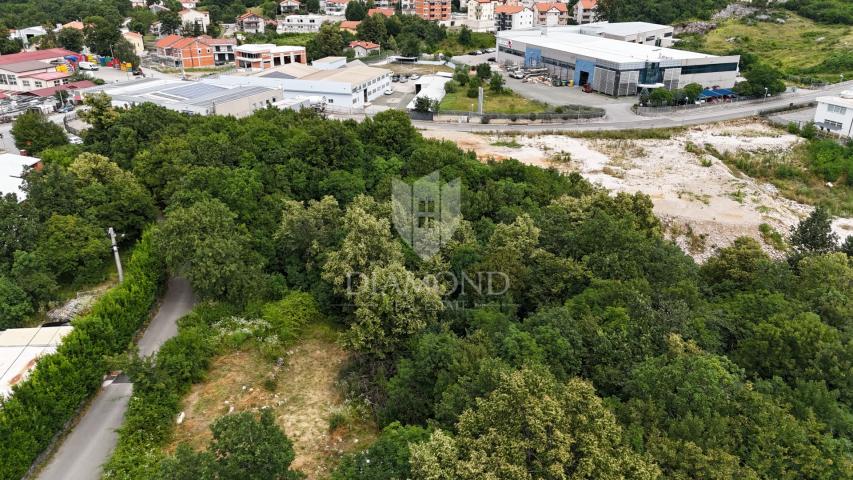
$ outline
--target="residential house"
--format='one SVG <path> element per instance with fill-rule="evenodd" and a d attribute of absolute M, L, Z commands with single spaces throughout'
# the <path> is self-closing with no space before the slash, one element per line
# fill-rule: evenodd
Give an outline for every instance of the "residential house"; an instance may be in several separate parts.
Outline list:
<path fill-rule="evenodd" d="M 195 0 L 181 0 L 180 2 L 182 7 L 185 9 L 195 9 L 197 5 L 198 2 Z"/>
<path fill-rule="evenodd" d="M 349 48 L 353 50 L 356 58 L 361 58 L 366 57 L 372 54 L 376 54 L 380 53 L 380 45 L 378 44 L 366 41 L 353 41 L 349 43 Z"/>
<path fill-rule="evenodd" d="M 237 67 L 255 70 L 264 70 L 283 65 L 293 63 L 307 63 L 307 57 L 305 47 L 299 46 L 279 46 L 271 44 L 245 44 L 235 47 L 235 58 Z"/>
<path fill-rule="evenodd" d="M 328 15 L 345 15 L 346 9 L 350 0 L 325 0 L 323 11 Z"/>
<path fill-rule="evenodd" d="M 401 10 L 402 15 L 415 15 L 416 9 L 415 0 L 400 0 Z"/>
<path fill-rule="evenodd" d="M 357 34 L 357 30 L 358 26 L 362 21 L 355 21 L 345 20 L 338 25 L 340 30 L 349 32 L 353 34 Z"/>
<path fill-rule="evenodd" d="M 191 25 L 199 25 L 202 31 L 206 33 L 210 23 L 210 17 L 208 11 L 201 11 L 193 9 L 184 9 L 179 12 L 179 17 L 180 15 L 182 25 L 190 24 Z"/>
<path fill-rule="evenodd" d="M 15 30 L 9 30 L 9 39 L 17 39 L 21 41 L 23 46 L 25 49 L 30 48 L 33 43 L 35 38 L 46 35 L 47 33 L 46 29 L 41 26 L 36 26 Z"/>
<path fill-rule="evenodd" d="M 169 7 L 168 9 L 164 4 L 160 3 L 153 3 L 155 4 L 151 4 L 148 8 L 154 13 L 159 13 L 163 11 L 169 11 Z"/>
<path fill-rule="evenodd" d="M 70 72 L 65 66 L 65 56 L 74 55 L 74 52 L 59 48 L 50 49 L 4 55 L 0 56 L 0 90 L 19 92 L 25 92 L 37 89 L 63 85 L 69 83 Z"/>
<path fill-rule="evenodd" d="M 265 29 L 266 21 L 262 16 L 247 10 L 243 15 L 236 17 L 236 21 L 237 29 L 242 32 L 252 34 L 264 33 Z"/>
<path fill-rule="evenodd" d="M 533 28 L 534 22 L 534 14 L 532 9 L 521 5 L 503 5 L 495 7 L 495 30 L 499 31 L 523 29 L 528 29 Z"/>
<path fill-rule="evenodd" d="M 470 29 L 475 32 L 487 32 L 494 31 L 495 27 L 495 8 L 498 3 L 496 0 L 469 0 L 467 6 L 467 24 Z"/>
<path fill-rule="evenodd" d="M 237 45 L 237 40 L 233 38 L 219 38 L 201 37 L 203 42 L 211 47 L 215 65 L 220 65 L 228 63 L 233 63 L 235 60 L 235 49 Z"/>
<path fill-rule="evenodd" d="M 281 15 L 292 14 L 298 12 L 301 7 L 299 0 L 282 0 L 279 4 L 278 11 Z"/>
<path fill-rule="evenodd" d="M 414 14 L 426 20 L 435 21 L 441 21 L 448 20 L 451 15 L 451 0 L 415 0 Z"/>
<path fill-rule="evenodd" d="M 534 4 L 536 13 L 535 24 L 539 26 L 544 26 L 548 27 L 568 24 L 568 9 L 566 4 L 562 3 L 547 3 L 542 2 Z"/>
<path fill-rule="evenodd" d="M 367 16 L 371 17 L 376 14 L 381 14 L 387 17 L 393 16 L 395 12 L 393 8 L 372 8 L 367 10 Z"/>
<path fill-rule="evenodd" d="M 146 8 L 147 6 L 147 1 L 145 0 L 130 0 L 131 8 Z"/>
<path fill-rule="evenodd" d="M 81 21 L 72 21 L 60 26 L 59 30 L 66 29 L 73 29 L 80 30 L 80 31 L 84 30 L 85 26 Z"/>
<path fill-rule="evenodd" d="M 134 50 L 137 55 L 141 55 L 145 50 L 143 37 L 140 33 L 129 31 L 122 34 L 123 38 L 129 42 L 134 48 Z"/>
<path fill-rule="evenodd" d="M 331 21 L 329 17 L 323 15 L 313 14 L 305 14 L 303 15 L 288 15 L 283 20 L 279 20 L 277 28 L 277 33 L 311 33 L 318 32 L 322 24 Z"/>
<path fill-rule="evenodd" d="M 596 16 L 597 0 L 579 0 L 574 6 L 572 12 L 572 17 L 576 24 L 586 24 L 596 22 Z"/>

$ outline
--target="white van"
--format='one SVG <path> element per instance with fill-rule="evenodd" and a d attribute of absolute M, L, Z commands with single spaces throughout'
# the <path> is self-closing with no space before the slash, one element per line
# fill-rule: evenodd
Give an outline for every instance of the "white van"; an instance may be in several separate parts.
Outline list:
<path fill-rule="evenodd" d="M 79 63 L 79 69 L 82 70 L 96 71 L 99 70 L 99 66 L 97 64 L 90 62 L 82 61 L 80 62 Z"/>

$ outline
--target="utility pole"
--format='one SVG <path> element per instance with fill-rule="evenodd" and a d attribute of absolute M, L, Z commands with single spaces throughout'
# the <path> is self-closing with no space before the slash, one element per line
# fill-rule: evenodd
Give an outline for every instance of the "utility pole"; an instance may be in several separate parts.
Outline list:
<path fill-rule="evenodd" d="M 118 274 L 119 279 L 119 283 L 123 282 L 123 271 L 120 257 L 116 240 L 116 236 L 113 227 L 108 227 L 108 233 L 110 237 Z"/>

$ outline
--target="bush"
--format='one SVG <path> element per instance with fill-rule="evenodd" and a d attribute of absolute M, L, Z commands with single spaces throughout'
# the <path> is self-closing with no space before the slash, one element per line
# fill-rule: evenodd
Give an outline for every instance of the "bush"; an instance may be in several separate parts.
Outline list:
<path fill-rule="evenodd" d="M 42 358 L 27 380 L 15 386 L 11 397 L 2 403 L 0 414 L 0 478 L 21 478 L 39 453 L 46 448 L 54 436 L 76 412 L 81 403 L 99 388 L 103 374 L 107 371 L 106 356 L 117 354 L 126 348 L 136 332 L 148 317 L 165 277 L 165 268 L 160 258 L 154 254 L 151 242 L 151 232 L 147 230 L 139 241 L 127 266 L 125 281 L 104 295 L 93 307 L 90 313 L 74 321 L 74 330 L 64 340 L 55 353 Z"/>
<path fill-rule="evenodd" d="M 445 92 L 448 93 L 455 93 L 460 85 L 454 80 L 452 80 L 445 83 L 444 88 Z"/>
<path fill-rule="evenodd" d="M 306 325 L 322 320 L 316 301 L 311 294 L 303 292 L 291 292 L 281 300 L 266 304 L 262 310 L 262 318 L 270 323 L 283 343 L 288 343 L 296 339 Z"/>

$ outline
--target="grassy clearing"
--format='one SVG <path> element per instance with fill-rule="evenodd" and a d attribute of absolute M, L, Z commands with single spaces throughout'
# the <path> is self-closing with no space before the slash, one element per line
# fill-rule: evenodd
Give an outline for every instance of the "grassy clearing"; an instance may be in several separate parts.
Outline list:
<path fill-rule="evenodd" d="M 166 450 L 171 453 L 179 443 L 186 442 L 199 449 L 210 440 L 209 425 L 217 418 L 232 411 L 255 411 L 263 407 L 273 408 L 279 424 L 294 443 L 296 458 L 292 466 L 305 473 L 308 479 L 326 478 L 343 454 L 359 449 L 376 437 L 377 429 L 366 406 L 346 399 L 338 386 L 338 375 L 349 359 L 349 354 L 336 343 L 338 331 L 328 324 L 310 325 L 298 341 L 288 350 L 285 365 L 278 366 L 268 360 L 257 348 L 248 347 L 220 356 L 213 361 L 205 382 L 195 385 L 183 400 L 184 422 L 176 427 L 174 438 Z"/>
<path fill-rule="evenodd" d="M 452 32 L 447 35 L 446 39 L 439 44 L 433 53 L 443 53 L 447 56 L 461 55 L 473 50 L 481 50 L 484 48 L 494 48 L 496 43 L 495 35 L 490 33 L 478 32 L 472 32 L 471 37 L 471 44 L 466 46 L 459 43 L 458 38 L 458 33 Z"/>
<path fill-rule="evenodd" d="M 508 140 L 503 140 L 505 139 L 498 140 L 490 144 L 493 146 L 511 148 L 520 148 L 523 146 L 517 142 L 513 137 Z"/>
<path fill-rule="evenodd" d="M 823 25 L 786 11 L 785 25 L 772 22 L 757 22 L 746 20 L 730 20 L 722 23 L 703 38 L 702 49 L 711 53 L 722 54 L 739 48 L 757 55 L 761 60 L 777 67 L 790 74 L 800 73 L 802 69 L 818 66 L 832 55 L 841 51 L 853 49 L 853 29 L 845 25 Z M 845 73 L 845 78 L 853 78 L 853 72 L 838 72 L 822 73 L 812 75 L 824 80 L 837 81 L 840 73 Z"/>
<path fill-rule="evenodd" d="M 765 222 L 759 225 L 759 231 L 764 242 L 775 249 L 781 251 L 785 251 L 787 248 L 787 244 L 781 233 Z"/>
<path fill-rule="evenodd" d="M 751 154 L 743 151 L 732 153 L 721 153 L 706 145 L 706 151 L 719 159 L 736 171 L 757 179 L 768 182 L 775 186 L 783 196 L 801 203 L 826 207 L 833 215 L 848 216 L 853 215 L 853 187 L 842 183 L 831 185 L 811 172 L 808 167 L 808 156 L 805 143 L 794 146 L 789 152 L 768 152 Z M 731 194 L 732 198 L 738 201 L 744 201 L 739 189 Z"/>
<path fill-rule="evenodd" d="M 549 105 L 538 101 L 528 99 L 510 90 L 497 94 L 490 92 L 487 87 L 484 91 L 484 112 L 489 113 L 518 114 L 546 112 L 550 110 Z M 471 98 L 466 95 L 467 88 L 463 86 L 453 93 L 448 93 L 440 103 L 439 110 L 448 111 L 474 111 L 477 106 L 477 98 Z"/>

